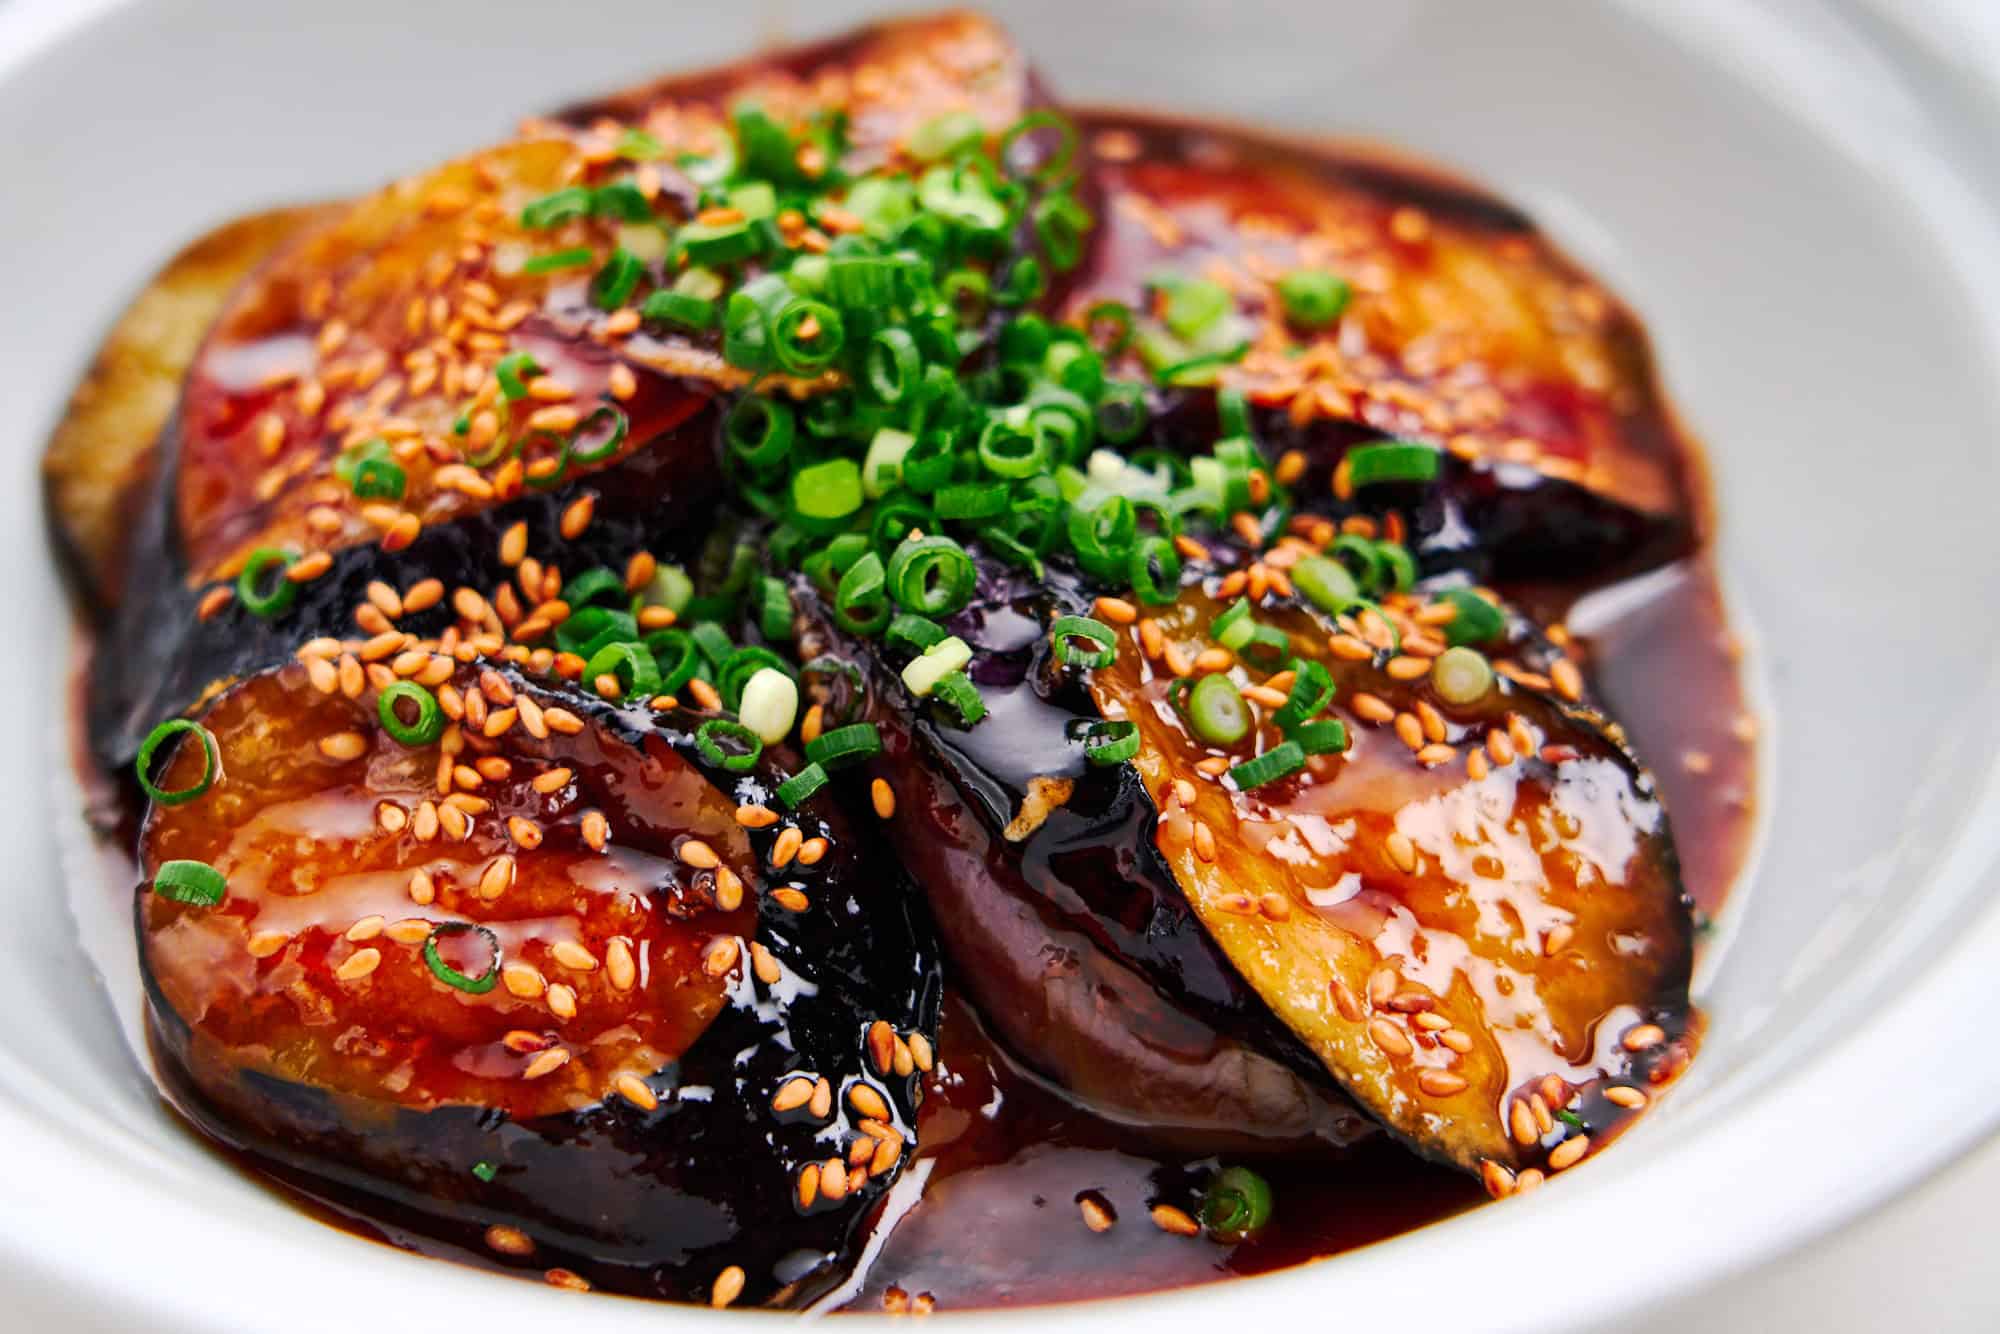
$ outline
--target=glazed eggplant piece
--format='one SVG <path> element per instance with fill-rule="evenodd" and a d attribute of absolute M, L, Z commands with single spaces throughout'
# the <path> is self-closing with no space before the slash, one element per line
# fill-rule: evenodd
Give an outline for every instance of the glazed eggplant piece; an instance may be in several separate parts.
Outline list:
<path fill-rule="evenodd" d="M 52 433 L 43 461 L 46 501 L 59 558 L 89 616 L 101 617 L 120 601 L 132 529 L 140 519 L 139 504 L 154 462 L 154 445 L 171 417 L 184 377 L 210 327 L 237 286 L 278 247 L 323 215 L 324 210 L 302 207 L 252 215 L 220 226 L 187 246 L 152 277 L 112 327 Z"/>
<path fill-rule="evenodd" d="M 1220 436 L 1216 388 L 1243 391 L 1268 457 L 1304 509 L 1336 516 L 1407 506 L 1425 569 L 1463 568 L 1479 579 L 1609 577 L 1687 555 L 1700 533 L 1699 479 L 1689 475 L 1691 453 L 1661 394 L 1644 334 L 1631 315 L 1511 206 L 1438 170 L 1363 150 L 1100 110 L 1078 115 L 1105 204 L 1084 277 L 1068 297 L 1066 314 L 1081 324 L 1101 302 L 1121 303 L 1141 316 L 1121 370 L 1151 384 L 1163 365 L 1228 345 L 1221 367 L 1168 375 L 1154 393 L 1150 444 L 1199 452 Z M 1426 491 L 1387 483 L 1355 489 L 1341 464 L 1353 446 L 1387 437 L 1429 442 L 1444 450 L 1438 483 Z M 1228 307 L 1195 331 L 1207 296 Z M 1177 302 L 1170 289 L 1187 279 L 1201 290 Z"/>
<path fill-rule="evenodd" d="M 1152 618 L 1164 644 L 1159 660 L 1129 646 L 1090 683 L 1104 717 L 1137 723 L 1135 763 L 1162 811 L 1157 841 L 1190 905 L 1240 973 L 1359 1103 L 1420 1152 L 1483 1174 L 1503 1194 L 1521 1170 L 1568 1166 L 1612 1134 L 1691 1058 L 1699 1027 L 1688 1000 L 1694 926 L 1666 814 L 1647 776 L 1601 715 L 1495 673 L 1466 649 L 1388 652 L 1300 607 L 1268 604 L 1250 612 L 1268 638 L 1264 671 L 1243 652 L 1185 692 L 1163 661 L 1216 648 L 1209 634 L 1227 604 L 1196 585 Z M 1220 689 L 1249 728 L 1233 741 L 1200 715 Z"/>
<path fill-rule="evenodd" d="M 792 583 L 800 649 L 830 725 L 859 719 L 877 726 L 883 750 L 866 771 L 889 786 L 897 813 L 884 834 L 926 895 L 956 982 L 1013 1054 L 1093 1112 L 1157 1142 L 1201 1153 L 1344 1147 L 1373 1129 L 1235 971 L 1192 913 L 1155 843 L 1156 811 L 1134 772 L 1086 765 L 1078 731 L 1098 715 L 1086 693 L 1046 673 L 1047 626 L 1059 615 L 1088 609 L 1089 596 L 1073 576 L 1053 576 L 1046 584 L 996 562 L 982 561 L 980 594 L 950 624 L 978 653 L 973 673 L 991 716 L 968 731 L 909 695 L 886 653 L 839 630 L 819 590 L 803 578 Z M 829 656 L 859 674 L 826 669 Z"/>
<path fill-rule="evenodd" d="M 163 764 L 143 830 L 137 922 L 156 1058 L 173 1101 L 204 1132 L 335 1211 L 389 1231 L 565 1281 L 672 1299 L 801 1304 L 841 1277 L 912 1138 L 919 1071 L 929 1067 L 940 985 L 926 930 L 897 876 L 872 862 L 825 799 L 776 818 L 771 762 L 747 765 L 685 713 L 620 709 L 488 663 L 448 660 L 433 696 L 406 683 L 349 697 L 298 662 L 242 681 L 217 698 Z M 485 725 L 443 721 L 478 701 Z M 802 836 L 816 852 L 788 856 Z"/>
<path fill-rule="evenodd" d="M 716 452 L 725 397 L 756 377 L 723 359 L 721 332 L 639 318 L 653 271 L 698 212 L 702 190 L 675 162 L 734 141 L 722 108 L 769 104 L 762 126 L 798 125 L 798 155 L 843 142 L 857 166 L 896 152 L 914 127 L 946 105 L 967 111 L 989 133 L 1020 116 L 1034 88 L 1015 49 L 986 21 L 959 16 L 882 26 L 846 40 L 697 78 L 669 81 L 614 102 L 631 136 L 603 119 L 613 104 L 573 122 L 532 122 L 525 137 L 392 186 L 303 231 L 229 299 L 191 365 L 157 463 L 135 501 L 134 564 L 92 692 L 92 747 L 108 768 L 127 763 L 148 727 L 236 675 L 273 662 L 307 636 L 336 633 L 360 591 L 385 576 L 399 590 L 434 578 L 491 592 L 507 573 L 482 554 L 517 521 L 572 527 L 614 530 L 628 554 L 662 534 L 664 556 L 695 543 L 724 480 Z M 833 386 L 836 376 L 766 376 L 765 389 L 804 398 Z M 295 609 L 271 615 L 255 610 L 288 577 L 300 585 Z"/>
<path fill-rule="evenodd" d="M 896 794 L 890 839 L 930 898 L 947 954 L 988 1022 L 1021 1058 L 1095 1111 L 1223 1151 L 1358 1138 L 1346 1095 L 1423 1154 L 1484 1175 L 1500 1191 L 1549 1151 L 1560 1168 L 1609 1135 L 1689 1058 L 1698 1031 L 1686 998 L 1693 925 L 1665 815 L 1646 776 L 1598 714 L 1537 689 L 1538 673 L 1486 674 L 1477 698 L 1450 704 L 1430 680 L 1432 658 L 1382 649 L 1271 591 L 1256 613 L 1301 664 L 1273 688 L 1231 653 L 1227 676 L 1202 655 L 1218 604 L 1207 588 L 1243 587 L 1242 572 L 1199 579 L 1120 636 L 1117 662 L 1083 677 L 1051 657 L 1050 626 L 1095 606 L 1075 577 L 1052 571 L 1043 583 L 984 562 L 978 597 L 948 625 L 967 642 L 988 716 L 968 729 L 909 696 L 883 651 L 839 635 L 804 582 L 802 647 L 863 664 L 867 714 L 885 736 L 874 770 Z M 1348 749 L 1309 760 L 1302 776 L 1244 791 L 1229 770 L 1284 741 L 1272 721 L 1299 671 L 1328 673 L 1314 721 L 1344 724 Z M 1233 749 L 1192 741 L 1176 681 L 1215 674 L 1248 728 Z M 1090 730 L 1107 720 L 1139 722 L 1132 764 L 1091 764 Z M 1402 623 L 1444 624 L 1459 604 L 1446 596 L 1393 598 Z M 1545 649 L 1496 616 L 1490 647 L 1528 662 Z M 841 709 L 843 673 L 823 677 L 824 708 Z M 1415 628 L 1409 646 L 1436 656 L 1446 644 Z"/>

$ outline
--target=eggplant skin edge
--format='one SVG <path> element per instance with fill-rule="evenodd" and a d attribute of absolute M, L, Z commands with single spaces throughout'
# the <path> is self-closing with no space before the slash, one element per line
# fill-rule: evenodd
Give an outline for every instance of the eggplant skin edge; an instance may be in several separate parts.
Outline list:
<path fill-rule="evenodd" d="M 877 1019 L 935 1042 L 943 984 L 928 923 L 915 890 L 877 860 L 828 797 L 793 811 L 788 824 L 832 842 L 832 853 L 814 867 L 790 870 L 814 878 L 808 912 L 796 916 L 761 894 L 756 934 L 786 970 L 818 985 L 779 1006 L 757 995 L 746 960 L 728 1005 L 682 1056 L 653 1078 L 661 1103 L 650 1113 L 615 1098 L 576 1112 L 517 1121 L 490 1109 L 456 1105 L 425 1110 L 397 1107 L 244 1068 L 173 1010 L 147 963 L 144 885 L 134 895 L 134 918 L 147 1001 L 147 1026 L 159 1082 L 169 1101 L 207 1137 L 246 1156 L 271 1177 L 393 1240 L 534 1272 L 567 1267 L 601 1289 L 680 1301 L 702 1301 L 715 1274 L 732 1263 L 746 1270 L 745 1303 L 801 1305 L 835 1286 L 855 1259 L 879 1198 L 914 1153 L 922 1077 L 879 1070 L 869 1060 L 867 1031 Z M 797 1170 L 826 1156 L 825 1126 L 776 1120 L 768 1106 L 773 1089 L 797 1068 L 841 1078 L 865 1073 L 886 1092 L 907 1148 L 896 1169 L 839 1204 L 797 1208 Z M 568 709 L 630 746 L 665 745 L 737 803 L 773 803 L 777 777 L 771 764 L 741 775 L 710 765 L 695 747 L 692 717 L 619 707 L 500 667 L 514 689 Z M 485 1239 L 494 1225 L 517 1228 L 536 1243 L 529 1257 L 496 1256 Z M 782 827 L 746 831 L 761 866 Z M 496 1166 L 490 1184 L 470 1172 L 481 1160 Z M 674 1096 L 687 1086 L 711 1090 L 700 1099 Z"/>

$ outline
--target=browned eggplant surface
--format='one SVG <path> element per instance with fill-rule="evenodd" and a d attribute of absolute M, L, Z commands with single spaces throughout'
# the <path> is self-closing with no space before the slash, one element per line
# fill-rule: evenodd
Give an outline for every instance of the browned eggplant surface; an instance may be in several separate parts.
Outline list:
<path fill-rule="evenodd" d="M 154 460 L 154 444 L 173 413 L 184 375 L 230 293 L 277 247 L 319 216 L 319 210 L 301 207 L 254 215 L 223 225 L 186 247 L 152 278 L 114 325 L 52 434 L 43 462 L 51 524 L 62 556 L 93 616 L 102 614 L 119 601 L 130 540 Z"/>
<path fill-rule="evenodd" d="M 196 890 L 141 890 L 137 908 L 156 1048 L 178 1103 L 203 1129 L 327 1204 L 537 1271 L 562 1270 L 613 1290 L 703 1300 L 732 1266 L 746 1301 L 799 1302 L 840 1276 L 868 1210 L 897 1173 L 912 1132 L 917 1062 L 896 1069 L 897 1053 L 929 1055 L 938 983 L 898 880 L 874 866 L 827 803 L 761 822 L 774 783 L 768 766 L 733 772 L 702 753 L 687 715 L 625 711 L 482 664 L 442 661 L 439 695 L 484 702 L 487 725 L 442 724 L 423 742 L 408 700 L 393 734 L 374 688 L 351 699 L 300 662 L 243 681 L 216 700 L 164 770 L 163 787 L 195 786 L 213 746 L 215 780 L 199 798 L 151 810 L 141 840 L 145 876 L 191 861 L 213 869 L 218 902 L 182 901 Z M 815 845 L 806 857 L 773 855 L 786 837 Z"/>
<path fill-rule="evenodd" d="M 84 694 L 91 759 L 119 783 L 140 860 L 136 920 L 160 1087 L 201 1132 L 335 1220 L 396 1244 L 569 1285 L 703 1303 L 922 1312 L 1152 1290 L 1322 1258 L 1565 1174 L 1613 1142 L 1687 1067 L 1703 1030 L 1687 989 L 1704 910 L 1718 906 L 1748 843 L 1755 735 L 1708 555 L 1705 474 L 1663 399 L 1638 322 L 1512 207 L 1442 172 L 1369 151 L 1118 111 L 1063 115 L 1007 35 L 980 15 L 945 12 L 673 77 L 523 121 L 516 137 L 347 204 L 243 222 L 176 259 L 117 326 L 48 452 L 48 506 L 96 638 Z"/>
<path fill-rule="evenodd" d="M 1194 278 L 1226 293 L 1233 310 L 1189 347 L 1164 321 L 1142 330 L 1127 356 L 1157 367 L 1224 339 L 1245 351 L 1212 378 L 1249 396 L 1265 446 L 1304 507 L 1343 513 L 1371 501 L 1403 504 L 1417 497 L 1393 487 L 1358 495 L 1339 465 L 1352 445 L 1389 436 L 1430 441 L 1447 449 L 1443 480 L 1410 513 L 1426 565 L 1456 564 L 1498 579 L 1642 568 L 1691 551 L 1703 519 L 1692 457 L 1661 396 L 1643 331 L 1611 294 L 1564 258 L 1521 212 L 1470 184 L 1390 154 L 1122 112 L 1094 111 L 1080 116 L 1107 203 L 1089 267 L 1068 302 L 1075 318 L 1107 299 L 1158 313 L 1169 299 L 1162 282 Z M 1216 435 L 1215 393 L 1196 375 L 1158 389 L 1157 428 L 1166 439 L 1205 443 Z M 1286 297 L 1299 272 L 1340 275 L 1338 288 Z"/>

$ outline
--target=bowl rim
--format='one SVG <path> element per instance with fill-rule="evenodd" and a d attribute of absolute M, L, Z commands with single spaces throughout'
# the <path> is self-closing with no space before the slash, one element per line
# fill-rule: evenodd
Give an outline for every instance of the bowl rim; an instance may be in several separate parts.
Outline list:
<path fill-rule="evenodd" d="M 1915 1188 L 2000 1125 L 2000 1068 L 1959 1059 L 1985 1033 L 1993 967 L 2000 958 L 2000 897 L 1980 908 L 1927 968 L 1873 1014 L 1771 1084 L 1742 1096 L 1727 1126 L 1705 1122 L 1674 1139 L 1637 1132 L 1618 1173 L 1583 1174 L 1537 1196 L 1535 1229 L 1518 1226 L 1512 1211 L 1479 1209 L 1337 1257 L 1262 1276 L 1248 1293 L 1259 1303 L 1313 1310 L 1335 1282 L 1349 1312 L 1391 1311 L 1407 1301 L 1410 1266 L 1447 1259 L 1455 1285 L 1490 1292 L 1548 1259 L 1548 1236 L 1564 1238 L 1566 1264 L 1617 1268 L 1626 1314 L 1697 1285 L 1707 1286 L 1769 1262 Z M 351 1310 L 296 1299 L 344 1276 L 388 1285 L 412 1299 L 408 1318 L 434 1325 L 432 1314 L 580 1317 L 571 1295 L 434 1261 L 327 1228 L 308 1249 L 227 1209 L 230 1193 L 158 1156 L 107 1120 L 52 1124 L 0 1097 L 0 1141 L 8 1144 L 14 1198 L 34 1206 L 0 1209 L 0 1271 L 66 1294 L 90 1325 L 120 1318 L 157 1331 L 261 1330 L 278 1308 L 297 1330 L 351 1329 Z M 1960 97 L 1946 124 L 1970 114 L 2000 137 L 2000 67 L 1970 69 L 1953 59 L 1950 26 L 1931 5 L 1898 8 L 1892 0 L 1852 0 L 1834 22 L 1898 35 L 1897 65 L 1906 96 L 1934 105 L 1930 87 L 1952 85 Z M 16 0 L 0 9 L 0 84 L 6 81 L 140 0 Z M 2000 883 L 2000 756 L 1966 811 L 1959 840 L 1933 878 L 1939 892 L 1965 895 Z M 1232 1282 L 1116 1298 L 1120 1313 L 1193 1331 L 1238 1311 L 1247 1290 Z M 1857 1069 L 1891 1085 L 1898 1074 L 1951 1070 L 1951 1081 L 1925 1078 L 1926 1097 L 1901 1102 L 1893 1152 L 1853 1152 L 1868 1127 L 1868 1106 L 1854 1095 Z M 1565 1329 L 1604 1315 L 1593 1285 L 1542 1284 L 1531 1308 L 1488 1307 L 1492 1329 Z M 159 1248 L 162 1239 L 201 1239 L 203 1251 L 229 1256 L 229 1283 L 157 1283 L 157 1269 L 102 1261 Z M 590 1330 L 639 1330 L 665 1320 L 734 1318 L 700 1309 L 598 1297 L 581 1317 Z M 955 1324 L 1019 1327 L 1023 1319 L 1068 1324 L 1098 1315 L 1098 1301 L 950 1315 Z M 9 1085 L 55 1089 L 54 1081 L 0 1053 Z M 2000 383 L 2000 311 L 1984 315 L 1995 380 Z M 1612 1193 L 1624 1198 L 1617 1229 L 1602 1227 Z M 2000 221 L 2000 193 L 1987 193 L 1986 222 Z M 2000 694 L 2000 665 L 1985 671 Z"/>

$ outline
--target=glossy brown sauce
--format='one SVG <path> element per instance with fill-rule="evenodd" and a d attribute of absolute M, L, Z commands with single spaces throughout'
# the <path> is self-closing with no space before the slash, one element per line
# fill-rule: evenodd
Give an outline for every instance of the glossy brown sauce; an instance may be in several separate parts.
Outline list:
<path fill-rule="evenodd" d="M 927 1300 L 942 1309 L 1016 1305 L 1152 1291 L 1268 1271 L 1338 1254 L 1451 1216 L 1487 1198 L 1475 1178 L 1421 1160 L 1381 1135 L 1335 1157 L 1250 1162 L 1275 1183 L 1275 1217 L 1262 1236 L 1236 1246 L 1168 1234 L 1146 1216 L 1153 1201 L 1191 1202 L 1216 1160 L 1148 1148 L 1132 1130 L 1084 1112 L 1025 1070 L 988 1037 L 973 1009 L 948 988 L 939 1062 L 918 1122 L 918 1152 L 884 1213 L 894 1227 L 843 1295 L 844 1309 L 875 1311 Z M 1704 555 L 1604 588 L 1501 588 L 1547 623 L 1572 621 L 1573 641 L 1606 705 L 1658 779 L 1673 823 L 1687 887 L 1701 910 L 1712 915 L 1722 906 L 1748 855 L 1754 824 L 1756 729 L 1717 581 Z M 387 1233 L 344 1209 L 306 1202 L 316 1216 L 402 1247 L 484 1265 L 490 1258 L 402 1232 Z M 1118 1219 L 1102 1234 L 1086 1228 L 1077 1201 L 1091 1191 Z M 129 849 L 135 830 L 130 811 L 96 823 Z"/>

